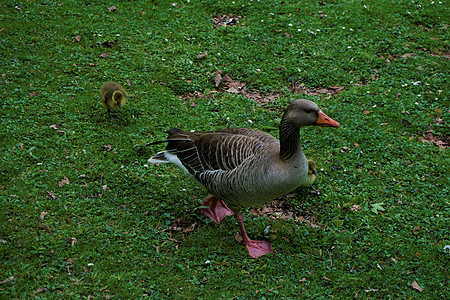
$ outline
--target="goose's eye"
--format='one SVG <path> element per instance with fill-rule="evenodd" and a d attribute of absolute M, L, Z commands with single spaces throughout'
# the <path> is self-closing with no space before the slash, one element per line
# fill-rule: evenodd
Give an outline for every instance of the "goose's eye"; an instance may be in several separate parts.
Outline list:
<path fill-rule="evenodd" d="M 310 109 L 305 109 L 306 114 L 307 113 L 311 113 L 313 111 Z"/>

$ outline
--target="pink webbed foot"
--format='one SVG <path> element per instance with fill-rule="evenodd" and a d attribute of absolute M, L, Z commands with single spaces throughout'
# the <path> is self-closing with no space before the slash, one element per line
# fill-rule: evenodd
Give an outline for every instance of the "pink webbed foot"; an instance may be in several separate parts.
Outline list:
<path fill-rule="evenodd" d="M 249 240 L 247 244 L 245 244 L 249 254 L 252 258 L 257 258 L 266 254 L 274 252 L 273 251 L 271 245 L 271 243 L 267 241 L 259 241 Z"/>
<path fill-rule="evenodd" d="M 259 257 L 273 252 L 271 245 L 271 243 L 267 241 L 260 241 L 250 240 L 246 232 L 243 221 L 244 221 L 244 216 L 239 211 L 235 216 L 239 227 L 242 239 L 242 242 L 246 247 L 250 256 L 253 258 L 257 258 Z"/>
<path fill-rule="evenodd" d="M 226 216 L 233 215 L 233 213 L 226 205 L 223 201 L 212 195 L 212 196 L 207 197 L 201 205 L 207 207 L 205 208 L 201 208 L 202 212 L 216 223 L 220 223 Z"/>

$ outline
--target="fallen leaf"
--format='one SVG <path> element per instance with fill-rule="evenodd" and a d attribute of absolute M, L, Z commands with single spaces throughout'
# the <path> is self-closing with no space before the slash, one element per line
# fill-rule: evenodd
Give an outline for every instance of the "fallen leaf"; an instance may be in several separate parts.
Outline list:
<path fill-rule="evenodd" d="M 353 211 L 357 211 L 361 210 L 361 207 L 358 205 L 352 205 L 351 210 Z"/>
<path fill-rule="evenodd" d="M 81 41 L 81 36 L 79 35 L 78 34 L 75 38 L 76 41 L 79 42 Z"/>
<path fill-rule="evenodd" d="M 107 9 L 111 12 L 112 12 L 116 10 L 116 7 L 114 6 L 112 6 Z"/>
<path fill-rule="evenodd" d="M 108 57 L 108 53 L 103 53 L 99 56 L 102 58 L 104 58 Z"/>
<path fill-rule="evenodd" d="M 184 228 L 182 232 L 185 234 L 186 234 L 194 230 L 196 224 L 195 223 L 193 224 L 189 227 L 186 227 L 185 230 Z"/>
<path fill-rule="evenodd" d="M 104 145 L 103 147 L 106 151 L 110 151 L 115 147 L 113 145 L 109 144 L 108 145 Z"/>
<path fill-rule="evenodd" d="M 363 110 L 363 114 L 367 115 L 367 114 L 371 113 L 371 111 L 365 110 Z"/>
<path fill-rule="evenodd" d="M 324 279 L 328 281 L 331 281 L 331 279 L 330 279 L 324 275 L 323 278 Z"/>
<path fill-rule="evenodd" d="M 38 93 L 33 91 L 29 93 L 30 98 L 31 97 L 38 96 Z"/>
<path fill-rule="evenodd" d="M 243 240 L 241 236 L 238 232 L 236 232 L 234 238 L 235 236 L 235 239 L 237 242 L 242 243 Z"/>
<path fill-rule="evenodd" d="M 40 218 L 42 221 L 44 219 L 46 214 L 48 214 L 48 212 L 44 211 L 42 213 L 41 211 Z"/>
<path fill-rule="evenodd" d="M 57 197 L 54 192 L 47 191 L 48 196 L 52 198 L 53 199 L 57 199 Z"/>
<path fill-rule="evenodd" d="M 227 89 L 227 92 L 232 94 L 236 94 L 240 92 L 234 87 L 230 87 L 231 88 Z"/>
<path fill-rule="evenodd" d="M 231 14 L 229 15 L 220 15 L 212 18 L 215 26 L 231 26 L 239 24 L 239 19 L 243 17 L 239 16 L 235 16 Z"/>
<path fill-rule="evenodd" d="M 35 295 L 39 293 L 45 292 L 47 290 L 44 288 L 40 288 L 38 289 L 34 292 L 34 296 Z"/>
<path fill-rule="evenodd" d="M 201 53 L 196 56 L 197 59 L 200 59 L 208 55 L 208 52 L 206 51 L 203 53 Z"/>
<path fill-rule="evenodd" d="M 70 183 L 68 178 L 66 177 L 65 177 L 57 184 L 61 187 L 65 184 L 69 185 Z"/>
<path fill-rule="evenodd" d="M 402 58 L 408 58 L 415 55 L 414 53 L 407 53 L 400 56 Z"/>
<path fill-rule="evenodd" d="M 2 281 L 0 281 L 0 285 L 3 284 L 13 281 L 9 278 L 7 278 Z"/>
<path fill-rule="evenodd" d="M 75 243 L 76 245 L 77 239 L 74 237 L 72 237 L 71 240 L 71 246 L 74 247 Z"/>
<path fill-rule="evenodd" d="M 299 282 L 305 282 L 306 280 L 306 278 L 302 278 Z"/>
<path fill-rule="evenodd" d="M 49 126 L 49 127 L 56 130 L 62 127 L 62 124 L 58 123 L 54 124 Z"/>
<path fill-rule="evenodd" d="M 418 290 L 416 291 L 422 292 L 423 290 L 423 288 L 419 286 L 417 282 L 415 280 L 411 285 L 413 289 Z"/>

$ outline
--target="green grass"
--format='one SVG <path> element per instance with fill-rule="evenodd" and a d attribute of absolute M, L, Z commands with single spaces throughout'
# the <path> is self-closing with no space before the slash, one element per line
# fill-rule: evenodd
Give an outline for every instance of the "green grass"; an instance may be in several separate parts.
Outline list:
<path fill-rule="evenodd" d="M 448 24 L 449 17 L 446 1 L 249 1 L 194 1 L 166 1 L 94 2 L 3 1 L 0 16 L 1 85 L 0 178 L 0 298 L 11 299 L 89 298 L 199 298 L 212 299 L 345 298 L 442 299 L 449 294 L 449 253 L 443 248 L 450 244 L 449 151 L 420 140 L 427 130 L 442 141 L 449 141 L 448 69 L 449 65 Z M 305 155 L 316 160 L 320 170 L 316 186 L 323 190 L 318 198 L 301 191 L 291 194 L 288 202 L 297 213 L 318 224 L 318 229 L 298 220 L 247 216 L 246 227 L 251 238 L 273 238 L 274 254 L 252 260 L 233 237 L 238 230 L 233 217 L 218 226 L 197 211 L 207 191 L 187 180 L 175 166 L 148 166 L 147 159 L 164 146 L 146 146 L 148 142 L 164 139 L 166 130 L 173 126 L 188 130 L 209 130 L 226 127 L 250 127 L 265 130 L 276 136 L 282 110 L 295 98 L 307 98 L 319 104 L 329 116 L 341 123 L 340 129 L 308 128 L 301 131 Z M 263 106 L 244 96 L 219 92 L 207 97 L 193 97 L 193 93 L 214 90 L 213 75 L 218 68 L 240 82 L 252 82 L 249 89 L 279 96 Z M 109 121 L 99 101 L 99 86 L 110 79 L 123 83 L 130 97 L 115 121 Z M 302 84 L 309 90 L 339 86 L 346 88 L 334 96 L 297 94 L 290 87 Z M 236 26 L 215 26 L 212 17 L 230 14 L 241 17 Z M 169 230 L 179 223 L 183 229 L 195 223 L 193 232 Z M 442 110 L 442 122 L 435 122 L 438 110 Z M 413 281 L 423 288 L 422 292 L 412 288 Z M 206 51 L 208 55 L 200 59 L 195 56 Z M 116 11 L 108 10 L 114 3 Z"/>

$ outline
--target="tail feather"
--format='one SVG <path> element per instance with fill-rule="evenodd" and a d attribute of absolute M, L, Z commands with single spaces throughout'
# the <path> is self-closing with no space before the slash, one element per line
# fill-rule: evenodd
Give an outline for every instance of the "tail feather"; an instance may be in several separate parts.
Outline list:
<path fill-rule="evenodd" d="M 167 163 L 169 162 L 166 157 L 165 152 L 167 151 L 162 151 L 160 152 L 159 152 L 155 155 L 151 157 L 148 161 L 150 163 Z"/>

